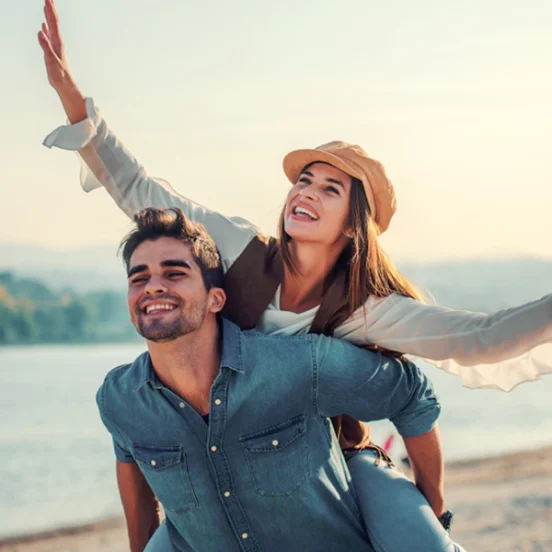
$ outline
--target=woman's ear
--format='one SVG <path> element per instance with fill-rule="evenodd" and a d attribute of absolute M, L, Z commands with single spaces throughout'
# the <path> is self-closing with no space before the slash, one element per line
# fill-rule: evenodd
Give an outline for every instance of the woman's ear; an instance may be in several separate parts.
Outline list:
<path fill-rule="evenodd" d="M 344 235 L 348 238 L 352 239 L 354 235 L 353 229 L 351 228 L 349 228 L 344 231 Z"/>

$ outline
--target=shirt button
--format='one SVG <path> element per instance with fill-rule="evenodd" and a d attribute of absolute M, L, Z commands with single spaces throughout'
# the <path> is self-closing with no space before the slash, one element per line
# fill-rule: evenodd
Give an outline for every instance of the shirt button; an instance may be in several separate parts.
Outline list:
<path fill-rule="evenodd" d="M 213 445 L 210 450 L 213 452 L 216 452 L 217 450 L 217 446 Z"/>
<path fill-rule="evenodd" d="M 246 533 L 242 533 L 241 537 L 244 541 L 245 540 L 247 539 L 249 535 Z"/>
<path fill-rule="evenodd" d="M 273 440 L 272 443 L 273 446 L 276 447 L 279 445 L 279 441 L 277 440 Z"/>
<path fill-rule="evenodd" d="M 155 460 L 151 460 L 151 462 L 150 462 L 152 466 L 156 466 L 156 464 L 157 464 Z"/>
<path fill-rule="evenodd" d="M 227 491 L 225 492 L 224 493 L 224 497 L 229 498 L 231 495 L 232 494 L 228 491 Z"/>
<path fill-rule="evenodd" d="M 184 408 L 186 406 L 184 402 L 180 402 L 179 405 L 180 408 Z"/>
<path fill-rule="evenodd" d="M 216 404 L 217 406 L 221 404 L 223 402 L 219 399 L 217 399 L 213 402 L 215 402 L 215 406 Z"/>

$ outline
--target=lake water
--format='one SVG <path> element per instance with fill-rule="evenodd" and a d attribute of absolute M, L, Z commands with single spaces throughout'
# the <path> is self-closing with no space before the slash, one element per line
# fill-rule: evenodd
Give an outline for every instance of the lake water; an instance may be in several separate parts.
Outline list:
<path fill-rule="evenodd" d="M 114 475 L 114 458 L 109 437 L 99 419 L 95 403 L 95 393 L 109 369 L 133 359 L 145 349 L 140 343 L 79 346 L 43 346 L 0 349 L 0 537 L 78 524 L 122 513 Z M 540 381 L 524 384 L 509 394 L 488 390 L 473 391 L 463 388 L 458 379 L 443 373 L 431 366 L 425 366 L 441 397 L 443 408 L 441 428 L 447 460 L 483 456 L 501 452 L 552 444 L 552 375 Z M 391 428 L 388 424 L 377 424 L 373 433 L 382 440 Z"/>

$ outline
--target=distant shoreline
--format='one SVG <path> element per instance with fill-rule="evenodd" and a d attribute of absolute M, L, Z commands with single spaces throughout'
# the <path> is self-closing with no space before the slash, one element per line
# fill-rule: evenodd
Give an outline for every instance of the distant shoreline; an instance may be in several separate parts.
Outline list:
<path fill-rule="evenodd" d="M 41 541 L 51 541 L 66 537 L 76 537 L 87 534 L 107 531 L 113 529 L 117 529 L 125 526 L 124 516 L 112 516 L 87 523 L 73 526 L 64 526 L 53 529 L 39 531 L 35 533 L 21 534 L 7 537 L 3 539 L 0 538 L 0 551 L 8 547 L 16 545 L 21 545 L 33 543 Z"/>
<path fill-rule="evenodd" d="M 0 349 L 32 347 L 51 346 L 56 347 L 63 346 L 72 347 L 70 346 L 93 345 L 107 345 L 126 344 L 130 345 L 145 342 L 142 338 L 138 337 L 136 338 L 129 337 L 122 339 L 115 339 L 111 340 L 103 338 L 99 340 L 90 339 L 88 340 L 62 341 L 43 341 L 29 342 L 25 341 L 5 343 L 0 343 Z"/>
<path fill-rule="evenodd" d="M 457 512 L 453 536 L 468 549 L 483 550 L 495 537 L 508 544 L 504 549 L 518 550 L 516 542 L 523 543 L 552 544 L 552 485 L 552 446 L 543 448 L 526 450 L 495 456 L 454 461 L 447 464 L 446 478 L 447 498 L 450 507 Z M 122 515 L 84 524 L 9 537 L 0 540 L 0 550 L 4 552 L 63 552 L 77 549 L 81 552 L 89 552 L 100 549 L 106 552 L 123 552 L 128 549 L 125 523 Z M 481 508 L 488 512 L 485 517 L 480 515 Z M 539 504 L 539 510 L 535 512 L 535 504 Z M 488 523 L 493 525 L 491 532 Z"/>

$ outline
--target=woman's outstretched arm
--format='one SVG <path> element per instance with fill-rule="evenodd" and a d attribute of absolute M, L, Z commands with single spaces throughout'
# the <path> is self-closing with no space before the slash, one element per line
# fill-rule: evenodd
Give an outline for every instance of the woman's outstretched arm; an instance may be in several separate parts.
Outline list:
<path fill-rule="evenodd" d="M 247 221 L 238 217 L 227 217 L 200 205 L 176 192 L 168 182 L 149 176 L 146 170 L 124 146 L 111 131 L 90 98 L 85 98 L 71 75 L 59 26 L 59 20 L 52 0 L 46 0 L 44 9 L 46 21 L 39 35 L 39 42 L 43 51 L 48 78 L 50 83 L 59 96 L 71 124 L 57 128 L 43 142 L 48 147 L 56 147 L 77 152 L 82 162 L 81 183 L 86 192 L 103 186 L 130 219 L 138 212 L 147 207 L 167 208 L 179 207 L 190 220 L 203 224 L 218 246 L 226 271 L 257 233 L 258 229 Z"/>
<path fill-rule="evenodd" d="M 507 391 L 524 381 L 538 379 L 540 375 L 552 372 L 552 294 L 533 302 L 488 314 L 456 310 L 434 305 L 423 304 L 410 298 L 394 294 L 384 298 L 370 297 L 364 308 L 359 310 L 334 332 L 336 337 L 344 338 L 357 344 L 376 344 L 385 348 L 435 361 L 454 360 L 443 365 L 446 370 L 461 377 L 467 387 L 492 387 Z M 530 352 L 532 358 L 518 358 Z"/>

